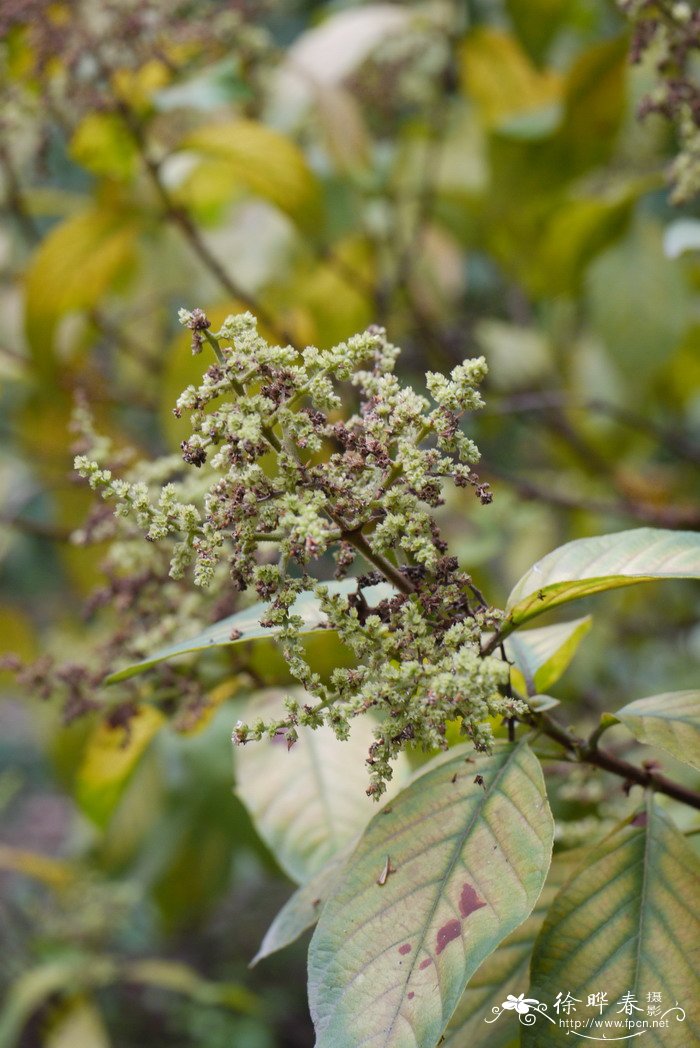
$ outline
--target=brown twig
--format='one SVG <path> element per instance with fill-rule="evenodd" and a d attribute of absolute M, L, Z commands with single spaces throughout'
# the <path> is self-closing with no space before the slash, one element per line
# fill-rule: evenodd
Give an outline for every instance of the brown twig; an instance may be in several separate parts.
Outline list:
<path fill-rule="evenodd" d="M 256 315 L 277 340 L 294 346 L 295 342 L 289 332 L 279 325 L 273 315 L 252 295 L 237 283 L 209 247 L 187 211 L 178 205 L 161 178 L 160 164 L 150 155 L 140 121 L 125 102 L 119 101 L 119 112 L 136 146 L 147 174 L 163 207 L 164 215 L 178 230 L 205 267 L 231 297 L 239 300 Z"/>
<path fill-rule="evenodd" d="M 538 501 L 565 509 L 580 510 L 603 515 L 610 515 L 632 518 L 648 525 L 676 530 L 681 529 L 695 530 L 700 528 L 700 508 L 692 507 L 680 507 L 656 506 L 640 503 L 627 499 L 611 502 L 568 495 L 552 488 L 537 484 L 523 478 L 516 477 L 490 465 L 486 465 L 482 459 L 482 470 L 485 475 L 490 475 L 507 484 L 526 500 Z"/>
<path fill-rule="evenodd" d="M 608 752 L 598 749 L 596 740 L 592 741 L 579 738 L 558 722 L 547 713 L 534 713 L 529 722 L 542 733 L 558 743 L 577 760 L 621 777 L 628 784 L 633 784 L 661 793 L 689 806 L 700 810 L 700 793 L 683 786 L 662 775 L 652 767 L 638 767 Z"/>

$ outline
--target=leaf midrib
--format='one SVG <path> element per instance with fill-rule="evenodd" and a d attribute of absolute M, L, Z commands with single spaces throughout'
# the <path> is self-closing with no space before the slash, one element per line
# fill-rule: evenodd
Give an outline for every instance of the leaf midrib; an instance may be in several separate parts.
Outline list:
<path fill-rule="evenodd" d="M 445 886 L 453 871 L 464 847 L 464 843 L 471 832 L 477 819 L 482 813 L 489 801 L 496 795 L 498 787 L 507 769 L 511 764 L 513 757 L 526 745 L 524 740 L 506 752 L 504 761 L 497 773 L 490 790 L 478 799 L 473 812 L 463 831 L 458 837 L 457 843 L 443 877 L 436 881 L 440 886 L 436 894 L 429 913 L 423 923 L 423 931 L 413 954 L 412 964 L 407 968 L 404 979 L 404 989 L 413 973 L 420 952 L 425 945 L 428 929 L 434 917 L 443 894 Z M 402 991 L 390 1024 L 386 1029 L 385 1044 L 388 1044 L 394 1030 L 403 1002 L 404 995 Z"/>

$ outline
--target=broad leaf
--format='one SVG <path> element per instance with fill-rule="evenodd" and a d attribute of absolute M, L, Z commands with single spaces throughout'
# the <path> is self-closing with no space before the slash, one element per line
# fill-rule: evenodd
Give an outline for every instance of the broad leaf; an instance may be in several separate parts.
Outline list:
<path fill-rule="evenodd" d="M 88 740 L 76 779 L 76 798 L 83 811 L 99 826 L 105 826 L 119 801 L 139 761 L 154 737 L 166 721 L 165 716 L 153 706 L 142 706 L 131 719 L 127 730 L 120 726 L 111 728 L 106 722 L 99 723 Z"/>
<path fill-rule="evenodd" d="M 626 1020 L 622 995 L 631 994 L 641 1011 L 632 1011 L 632 1019 L 642 1018 L 647 1009 L 647 993 L 661 992 L 662 1012 L 678 1004 L 687 1014 L 683 1023 L 676 1011 L 668 1016 L 670 1027 L 645 1028 L 643 1044 L 664 1048 L 682 1048 L 700 1041 L 700 1024 L 698 1017 L 697 945 L 700 940 L 700 882 L 698 860 L 688 844 L 653 802 L 631 824 L 590 850 L 587 861 L 559 893 L 552 906 L 534 948 L 529 996 L 547 1004 L 550 1013 L 558 992 L 577 998 L 576 1011 L 583 1015 L 589 994 L 604 993 L 608 999 L 601 1012 L 595 1006 L 585 1014 L 603 1020 Z M 571 1043 L 568 1030 L 541 1018 L 521 1031 L 523 1043 L 528 1048 L 550 1048 Z"/>
<path fill-rule="evenodd" d="M 71 950 L 52 960 L 36 965 L 25 972 L 11 985 L 0 1014 L 0 1048 L 14 1048 L 25 1025 L 34 1013 L 49 999 L 58 994 L 73 994 L 78 990 L 103 987 L 116 983 L 133 983 L 179 993 L 204 1004 L 223 1006 L 242 1013 L 255 1011 L 257 1001 L 254 995 L 244 987 L 235 983 L 218 983 L 203 979 L 189 965 L 175 961 L 145 958 L 127 962 L 112 956 Z M 90 1048 L 97 1048 L 97 1042 L 91 1042 Z"/>
<path fill-rule="evenodd" d="M 396 797 L 390 806 L 372 820 L 344 873 L 339 886 L 325 906 L 311 944 L 309 959 L 310 1006 L 317 1033 L 317 1048 L 356 1048 L 359 1044 L 379 1048 L 434 1048 L 471 976 L 498 944 L 530 915 L 543 886 L 551 857 L 553 822 L 547 802 L 540 764 L 524 742 L 501 746 L 490 756 L 461 755 L 441 760 Z"/>
<path fill-rule="evenodd" d="M 232 121 L 203 125 L 188 135 L 180 145 L 184 149 L 191 150 L 228 167 L 231 180 L 274 204 L 304 226 L 313 226 L 319 219 L 319 186 L 300 149 L 289 138 L 264 125 L 247 119 L 237 119 Z"/>
<path fill-rule="evenodd" d="M 110 1048 L 111 1042 L 99 1011 L 88 997 L 81 996 L 64 1003 L 48 1021 L 48 1027 L 45 1037 L 42 1041 L 42 1048 Z"/>
<path fill-rule="evenodd" d="M 300 728 L 298 741 L 289 751 L 284 737 L 247 744 L 235 750 L 237 793 L 250 813 L 257 831 L 282 867 L 296 883 L 302 883 L 320 870 L 329 859 L 358 835 L 376 811 L 376 804 L 366 793 L 369 779 L 365 762 L 373 739 L 372 722 L 367 716 L 353 720 L 349 740 L 340 742 L 330 728 Z M 266 719 L 284 715 L 281 692 L 274 692 L 258 698 L 243 715 L 248 722 L 262 715 Z M 407 762 L 403 755 L 394 767 L 395 782 L 405 778 Z M 303 691 L 298 701 L 305 702 Z"/>
<path fill-rule="evenodd" d="M 554 856 L 544 888 L 531 915 L 488 957 L 471 979 L 448 1026 L 442 1048 L 500 1048 L 513 1042 L 513 1030 L 505 1025 L 487 1025 L 484 1021 L 509 993 L 516 995 L 526 989 L 529 983 L 529 966 L 533 945 L 555 896 L 581 860 L 581 848 Z"/>
<path fill-rule="evenodd" d="M 640 742 L 665 749 L 675 757 L 695 768 L 700 769 L 700 690 L 685 690 L 676 692 L 657 695 L 631 702 L 616 712 L 615 716 L 625 725 Z"/>
<path fill-rule="evenodd" d="M 337 853 L 303 885 L 295 891 L 276 916 L 267 931 L 259 949 L 249 966 L 255 966 L 259 961 L 296 941 L 303 932 L 312 927 L 317 921 L 323 906 L 338 884 L 346 862 L 353 849 L 355 842 L 353 841 Z"/>
<path fill-rule="evenodd" d="M 95 307 L 117 280 L 133 267 L 138 224 L 134 217 L 128 217 L 121 212 L 103 206 L 88 209 L 70 218 L 53 229 L 43 241 L 34 256 L 26 274 L 26 333 L 38 364 L 48 361 L 58 321 L 69 311 Z"/>
<path fill-rule="evenodd" d="M 592 620 L 590 615 L 573 621 L 516 633 L 508 638 L 505 645 L 507 654 L 515 664 L 511 671 L 512 682 L 516 689 L 529 696 L 547 691 L 564 673 L 574 656 L 582 640 L 591 628 Z"/>
<path fill-rule="evenodd" d="M 543 72 L 533 65 L 514 37 L 506 33 L 488 28 L 480 28 L 470 33 L 462 49 L 461 73 L 466 93 L 475 100 L 480 109 L 484 124 L 488 127 L 498 127 L 508 118 L 520 113 L 548 109 L 553 111 L 547 126 L 548 131 L 555 125 L 558 117 L 558 105 L 562 96 L 562 85 L 560 75 L 550 71 Z"/>
<path fill-rule="evenodd" d="M 159 663 L 181 655 L 254 640 L 274 637 L 280 630 L 261 626 L 260 621 L 270 606 L 264 603 L 257 603 L 249 608 L 228 617 L 210 626 L 189 640 L 178 642 L 160 649 L 146 659 L 123 668 L 107 677 L 105 683 L 109 684 L 124 680 L 148 669 Z M 306 634 L 324 628 L 325 621 L 318 598 L 309 592 L 299 596 L 291 608 L 291 613 L 299 616 L 305 621 L 301 632 Z M 369 603 L 375 603 L 392 595 L 394 591 L 387 582 L 363 590 Z M 347 579 L 342 581 L 325 583 L 330 593 L 348 595 L 356 591 L 357 583 L 355 579 Z"/>
<path fill-rule="evenodd" d="M 506 609 L 508 615 L 503 633 L 508 634 L 521 624 L 542 613 L 570 601 L 603 591 L 656 580 L 678 578 L 700 578 L 700 533 L 648 528 L 642 528 L 570 542 L 542 558 L 520 580 L 511 592 Z"/>
<path fill-rule="evenodd" d="M 120 117 L 113 113 L 92 112 L 83 118 L 70 142 L 70 155 L 76 162 L 95 174 L 127 181 L 133 174 L 138 162 L 138 152 L 135 140 Z"/>

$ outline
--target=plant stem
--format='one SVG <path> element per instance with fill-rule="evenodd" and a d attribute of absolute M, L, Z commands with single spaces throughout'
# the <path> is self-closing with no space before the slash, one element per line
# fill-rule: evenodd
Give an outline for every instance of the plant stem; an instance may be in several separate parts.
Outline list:
<path fill-rule="evenodd" d="M 278 325 L 274 317 L 260 302 L 234 281 L 217 257 L 212 253 L 192 219 L 185 209 L 179 206 L 162 180 L 159 163 L 149 154 L 140 123 L 127 104 L 120 102 L 119 111 L 136 145 L 145 169 L 162 204 L 166 217 L 180 232 L 203 264 L 231 297 L 238 299 L 262 321 L 277 340 L 295 346 L 294 341 L 286 330 Z"/>
<path fill-rule="evenodd" d="M 544 734 L 561 745 L 580 762 L 587 763 L 621 777 L 629 784 L 635 784 L 673 798 L 694 808 L 700 810 L 700 793 L 692 790 L 670 780 L 650 767 L 638 767 L 606 751 L 598 750 L 595 739 L 592 743 L 576 736 L 546 713 L 533 715 L 530 722 Z"/>

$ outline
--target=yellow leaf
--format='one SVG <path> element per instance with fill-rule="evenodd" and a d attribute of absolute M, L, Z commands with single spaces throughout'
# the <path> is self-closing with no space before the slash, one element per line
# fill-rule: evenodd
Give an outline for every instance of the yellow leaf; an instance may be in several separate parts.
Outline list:
<path fill-rule="evenodd" d="M 61 888 L 67 885 L 73 878 L 74 874 L 69 865 L 64 861 L 34 852 L 0 844 L 0 870 L 10 871 L 21 874 L 55 888 Z"/>
<path fill-rule="evenodd" d="M 372 291 L 376 267 L 372 245 L 364 237 L 349 237 L 333 245 L 332 257 L 302 268 L 296 273 L 293 281 L 288 281 L 288 289 L 295 300 L 307 309 L 313 324 L 310 341 L 322 348 L 331 346 L 368 325 L 373 317 Z"/>
<path fill-rule="evenodd" d="M 103 721 L 98 725 L 87 744 L 76 780 L 76 797 L 84 812 L 100 826 L 104 826 L 115 808 L 129 779 L 149 744 L 167 719 L 155 707 L 143 706 L 131 720 L 128 735 L 122 727 L 112 728 Z"/>
<path fill-rule="evenodd" d="M 136 147 L 132 137 L 121 119 L 114 113 L 93 112 L 88 114 L 80 123 L 70 142 L 70 155 L 79 164 L 95 174 L 126 180 L 130 178 L 134 171 L 137 159 Z"/>
<path fill-rule="evenodd" d="M 53 229 L 39 247 L 31 262 L 26 275 L 25 325 L 27 337 L 37 363 L 51 370 L 50 361 L 58 320 L 68 312 L 93 307 L 114 284 L 133 265 L 138 224 L 133 219 L 125 220 L 124 214 L 104 207 L 94 207 L 74 216 Z"/>
<path fill-rule="evenodd" d="M 112 86 L 116 96 L 128 104 L 131 108 L 141 111 L 149 110 L 153 93 L 163 88 L 170 82 L 171 74 L 164 62 L 156 59 L 151 59 L 138 70 L 120 69 L 113 74 L 112 81 Z"/>
<path fill-rule="evenodd" d="M 470 33 L 463 46 L 461 56 L 461 71 L 464 90 L 479 105 L 484 123 L 489 127 L 497 127 L 510 118 L 531 111 L 545 108 L 560 101 L 562 86 L 561 78 L 552 71 L 541 72 L 533 65 L 515 38 L 508 34 L 497 30 L 483 28 Z"/>
<path fill-rule="evenodd" d="M 87 998 L 81 996 L 70 1000 L 68 1007 L 60 1011 L 57 1019 L 52 1022 L 50 1029 L 43 1041 L 44 1048 L 109 1048 L 110 1041 L 99 1011 Z"/>
<path fill-rule="evenodd" d="M 211 160 L 217 160 L 226 164 L 233 187 L 243 187 L 274 204 L 304 227 L 311 227 L 318 222 L 320 193 L 316 178 L 296 144 L 278 132 L 252 120 L 239 119 L 204 126 L 191 133 L 180 144 L 182 149 L 194 151 Z"/>

